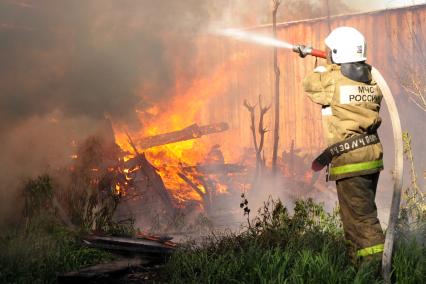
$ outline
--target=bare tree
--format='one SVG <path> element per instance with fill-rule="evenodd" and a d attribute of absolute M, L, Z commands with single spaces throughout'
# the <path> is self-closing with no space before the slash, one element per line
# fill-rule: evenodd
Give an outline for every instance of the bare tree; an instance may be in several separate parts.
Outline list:
<path fill-rule="evenodd" d="M 406 15 L 404 19 L 410 35 L 410 39 L 413 45 L 412 48 L 413 55 L 406 62 L 405 70 L 401 73 L 401 64 L 395 64 L 398 68 L 396 73 L 399 75 L 402 87 L 408 97 L 417 107 L 426 112 L 426 56 L 423 50 L 426 48 L 425 41 L 425 37 L 423 33 L 419 33 L 418 31 L 423 31 L 424 27 L 421 21 L 415 28 Z M 399 40 L 400 53 L 405 53 L 406 46 L 402 36 Z M 385 25 L 389 25 L 387 21 Z"/>
<path fill-rule="evenodd" d="M 277 170 L 277 156 L 278 152 L 279 134 L 279 114 L 280 116 L 279 110 L 280 106 L 279 93 L 280 71 L 278 64 L 278 52 L 277 47 L 274 47 L 274 60 L 275 84 L 275 108 L 274 131 L 273 147 L 272 162 L 272 169 L 275 174 Z M 280 4 L 280 0 L 273 0 L 273 9 L 272 13 L 273 21 L 273 37 L 275 38 L 277 37 L 276 26 L 276 21 L 278 8 Z"/>
<path fill-rule="evenodd" d="M 244 101 L 244 105 L 250 113 L 251 125 L 251 129 L 253 141 L 256 157 L 256 175 L 255 173 L 256 179 L 263 170 L 265 165 L 265 160 L 262 155 L 264 146 L 265 134 L 268 130 L 264 126 L 264 116 L 267 112 L 270 109 L 271 105 L 267 106 L 266 107 L 262 106 L 262 100 L 260 94 L 258 98 L 258 104 L 252 105 L 246 100 Z M 259 143 L 258 143 L 256 131 L 255 118 L 255 111 L 257 106 L 259 106 L 259 114 L 260 112 L 258 127 L 257 131 L 259 135 Z"/>
<path fill-rule="evenodd" d="M 426 112 L 426 86 L 425 79 L 422 80 L 421 76 L 417 76 L 419 75 L 415 73 L 407 80 L 409 81 L 405 84 L 402 84 L 403 89 L 404 89 L 409 97 L 410 100 L 414 103 L 422 110 Z"/>

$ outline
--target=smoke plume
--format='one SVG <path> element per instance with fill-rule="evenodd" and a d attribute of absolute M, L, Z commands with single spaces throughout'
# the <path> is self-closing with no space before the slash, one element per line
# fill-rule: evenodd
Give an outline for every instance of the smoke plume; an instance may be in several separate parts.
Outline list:
<path fill-rule="evenodd" d="M 69 153 L 71 141 L 96 132 L 98 127 L 102 127 L 105 115 L 115 121 L 133 125 L 138 124 L 135 111 L 173 94 L 170 90 L 177 79 L 175 72 L 179 68 L 181 80 L 191 77 L 192 55 L 195 51 L 194 38 L 198 32 L 208 21 L 207 1 L 190 0 L 182 1 L 140 1 L 128 0 L 118 1 L 108 0 L 68 1 L 46 0 L 35 1 L 2 0 L 0 6 L 0 126 L 2 135 L 0 151 L 0 171 L 3 175 L 0 191 L 2 203 L 0 215 L 4 216 L 14 206 L 6 206 L 19 195 L 17 189 L 25 177 L 33 176 L 65 162 Z"/>

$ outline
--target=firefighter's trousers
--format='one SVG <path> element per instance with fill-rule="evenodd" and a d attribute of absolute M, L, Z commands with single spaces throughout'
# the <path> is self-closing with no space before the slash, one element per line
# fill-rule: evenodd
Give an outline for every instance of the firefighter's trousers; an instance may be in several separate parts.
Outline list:
<path fill-rule="evenodd" d="M 380 172 L 373 174 L 353 177 L 337 180 L 336 185 L 340 209 L 340 214 L 342 221 L 346 239 L 351 241 L 355 245 L 357 250 L 356 255 L 362 257 L 383 252 L 384 236 L 377 214 L 377 209 L 375 201 L 376 190 Z"/>

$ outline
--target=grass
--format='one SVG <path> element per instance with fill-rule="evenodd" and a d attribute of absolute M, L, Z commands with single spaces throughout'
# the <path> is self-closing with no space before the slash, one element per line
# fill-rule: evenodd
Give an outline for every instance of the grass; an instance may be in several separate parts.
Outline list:
<path fill-rule="evenodd" d="M 112 255 L 102 251 L 81 246 L 79 236 L 82 232 L 74 232 L 63 226 L 58 219 L 52 204 L 53 190 L 49 176 L 43 175 L 26 183 L 23 189 L 23 194 L 26 199 L 21 221 L 3 230 L 0 239 L 0 283 L 55 283 L 57 274 L 63 272 L 71 271 L 87 265 L 98 263 L 112 259 Z"/>
<path fill-rule="evenodd" d="M 3 233 L 0 239 L 0 283 L 55 283 L 57 274 L 63 272 L 71 271 L 87 265 L 98 263 L 112 259 L 110 254 L 94 249 L 82 247 L 79 242 L 78 234 L 70 231 L 58 223 L 54 217 L 48 214 L 41 214 L 39 217 L 31 221 L 26 227 L 18 226 Z"/>
<path fill-rule="evenodd" d="M 189 243 L 177 250 L 159 274 L 162 282 L 171 283 L 383 283 L 376 264 L 359 266 L 350 259 L 351 246 L 345 241 L 337 211 L 327 214 L 322 206 L 310 200 L 296 202 L 293 215 L 289 213 L 280 201 L 268 200 L 255 219 L 247 219 L 247 226 L 241 233 L 229 233 L 221 235 L 212 235 L 202 243 Z M 24 189 L 26 202 L 22 222 L 2 232 L 0 239 L 0 283 L 54 283 L 58 273 L 74 270 L 84 266 L 111 260 L 113 256 L 105 252 L 81 246 L 79 237 L 85 231 L 77 232 L 65 228 L 57 218 L 51 200 L 53 193 L 49 178 L 45 176 L 28 182 Z M 413 231 L 406 220 L 401 219 L 393 261 L 393 277 L 397 283 L 425 283 L 426 267 L 426 250 L 425 241 L 426 225 L 423 217 L 416 225 Z M 132 234 L 131 226 L 124 224 L 117 224 L 113 231 L 120 234 Z M 241 207 L 249 218 L 248 201 L 244 197 Z"/>
<path fill-rule="evenodd" d="M 190 244 L 178 250 L 171 258 L 164 270 L 166 277 L 165 282 L 176 283 L 383 283 L 377 262 L 373 262 L 368 265 L 360 265 L 353 263 L 348 255 L 351 246 L 344 240 L 339 220 L 335 212 L 331 214 L 325 212 L 322 207 L 311 200 L 297 202 L 294 215 L 290 217 L 285 207 L 278 201 L 268 201 L 256 219 L 248 223 L 248 227 L 241 233 L 218 236 L 212 236 L 201 245 Z M 395 250 L 393 275 L 397 283 L 424 283 L 426 272 L 426 250 L 425 245 L 420 243 L 410 236 L 406 241 L 401 234 Z"/>

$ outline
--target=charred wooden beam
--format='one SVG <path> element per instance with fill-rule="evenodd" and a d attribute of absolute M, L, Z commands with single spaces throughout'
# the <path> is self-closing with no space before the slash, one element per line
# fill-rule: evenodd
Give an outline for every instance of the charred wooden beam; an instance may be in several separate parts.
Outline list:
<path fill-rule="evenodd" d="M 198 195 L 202 198 L 204 207 L 207 214 L 208 213 L 209 214 L 210 213 L 211 203 L 211 196 L 209 188 L 206 185 L 206 183 L 203 183 L 203 184 L 205 191 L 204 193 L 190 178 L 188 178 L 185 174 L 181 173 L 178 173 L 178 176 L 183 180 L 192 188 L 196 191 Z"/>
<path fill-rule="evenodd" d="M 77 271 L 69 272 L 59 275 L 57 279 L 59 283 L 92 283 L 91 281 L 101 280 L 105 280 L 111 277 L 116 276 L 123 274 L 136 267 L 149 263 L 149 260 L 143 260 L 139 258 L 132 258 L 128 259 L 120 259 L 107 263 L 99 264 L 83 268 Z"/>
<path fill-rule="evenodd" d="M 194 124 L 181 130 L 171 132 L 152 136 L 145 137 L 138 141 L 139 147 L 143 149 L 147 149 L 152 147 L 164 145 L 172 143 L 190 140 L 199 138 L 205 135 L 222 132 L 229 129 L 228 123 L 217 123 L 203 126 L 199 126 L 196 124 Z"/>
<path fill-rule="evenodd" d="M 96 248 L 125 253 L 126 252 L 148 255 L 166 255 L 170 254 L 175 250 L 175 246 L 170 245 L 166 243 L 157 241 L 137 239 L 133 238 L 115 237 L 90 236 L 83 238 L 84 244 L 89 247 Z"/>
<path fill-rule="evenodd" d="M 178 176 L 187 183 L 190 187 L 194 189 L 200 197 L 204 199 L 206 195 L 206 193 L 205 193 L 193 182 L 185 175 L 182 173 L 178 173 Z"/>
<path fill-rule="evenodd" d="M 201 165 L 193 166 L 189 166 L 182 168 L 186 171 L 195 171 L 206 174 L 222 174 L 235 173 L 239 173 L 245 171 L 246 168 L 244 166 L 237 164 L 205 164 Z"/>

